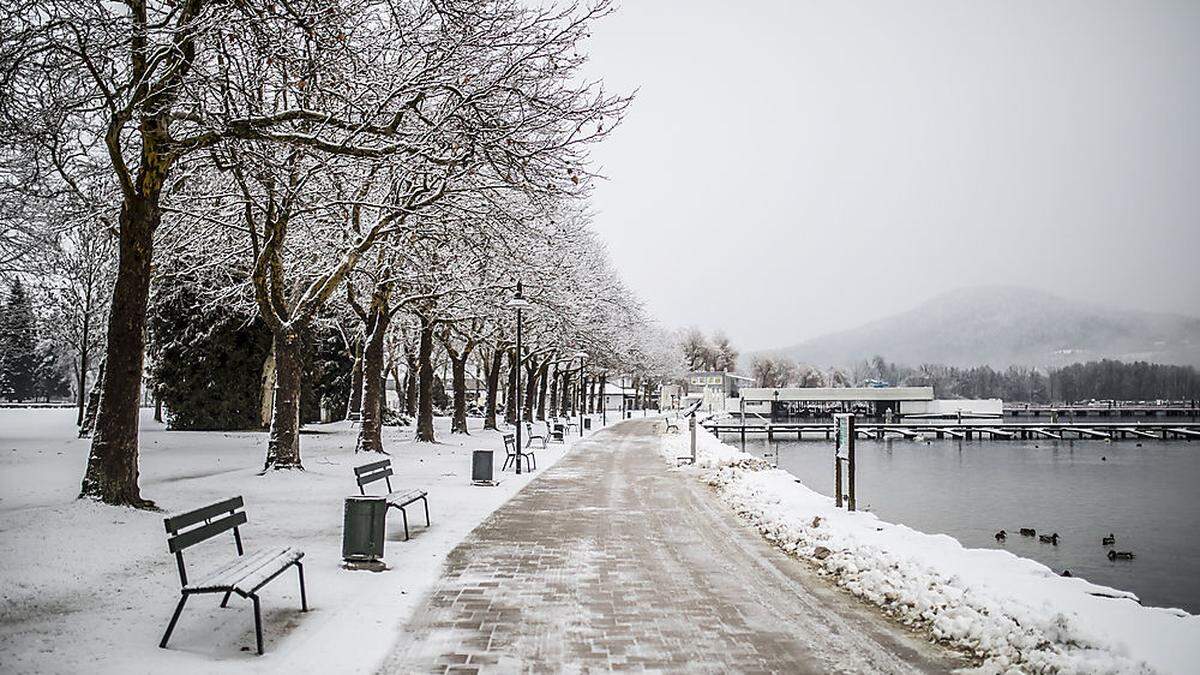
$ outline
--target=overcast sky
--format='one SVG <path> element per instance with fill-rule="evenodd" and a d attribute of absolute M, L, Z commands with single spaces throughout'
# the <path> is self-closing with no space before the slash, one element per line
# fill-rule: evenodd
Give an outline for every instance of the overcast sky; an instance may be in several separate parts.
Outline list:
<path fill-rule="evenodd" d="M 742 350 L 781 346 L 905 309 L 946 290 L 980 284 L 1021 284 L 1113 305 L 1200 315 L 1200 1 L 848 2 L 626 0 L 617 14 L 598 25 L 589 44 L 591 70 L 619 90 L 640 89 L 624 125 L 595 154 L 608 180 L 595 191 L 596 223 L 623 275 L 666 326 L 723 327 Z"/>

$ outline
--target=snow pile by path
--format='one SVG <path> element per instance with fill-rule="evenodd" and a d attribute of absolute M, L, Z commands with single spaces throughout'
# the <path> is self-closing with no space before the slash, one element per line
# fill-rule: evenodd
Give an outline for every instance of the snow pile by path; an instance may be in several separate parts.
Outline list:
<path fill-rule="evenodd" d="M 954 537 L 928 534 L 882 520 L 868 512 L 849 512 L 835 507 L 832 499 L 803 486 L 790 474 L 724 444 L 707 432 L 698 431 L 696 473 L 715 487 L 721 497 L 780 548 L 810 562 L 844 589 L 882 608 L 889 615 L 979 659 L 986 673 L 1013 670 L 1038 672 L 1120 673 L 1135 672 L 1190 673 L 1200 664 L 1200 618 L 1179 610 L 1140 606 L 1135 595 L 1075 578 L 1060 577 L 1043 564 L 1000 550 L 964 548 Z M 672 459 L 690 454 L 687 432 L 663 435 L 663 454 Z"/>

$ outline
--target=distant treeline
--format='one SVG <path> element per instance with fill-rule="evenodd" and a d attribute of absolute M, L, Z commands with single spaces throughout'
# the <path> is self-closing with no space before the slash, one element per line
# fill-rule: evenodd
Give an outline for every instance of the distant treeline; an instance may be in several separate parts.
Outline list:
<path fill-rule="evenodd" d="M 1062 368 L 1046 370 L 1014 366 L 999 371 L 987 366 L 964 368 L 928 364 L 912 368 L 890 364 L 878 357 L 869 363 L 868 369 L 879 373 L 869 376 L 888 382 L 912 386 L 931 385 L 939 398 L 1001 398 L 1007 401 L 1024 401 L 1036 403 L 1071 402 L 1095 399 L 1130 401 L 1165 399 L 1180 400 L 1200 398 L 1200 375 L 1194 367 L 1148 363 L 1143 361 L 1128 363 L 1108 359 L 1070 365 Z"/>
<path fill-rule="evenodd" d="M 1143 361 L 1128 363 L 1109 359 L 1075 364 L 1050 370 L 1015 366 L 1000 371 L 988 366 L 964 368 L 934 364 L 912 367 L 892 363 L 880 356 L 860 362 L 848 371 L 836 370 L 826 372 L 806 366 L 799 366 L 786 357 L 756 357 L 752 364 L 752 374 L 760 387 L 799 386 L 834 386 L 882 384 L 904 386 L 933 386 L 937 398 L 1001 398 L 1007 401 L 1042 403 L 1106 400 L 1134 401 L 1200 399 L 1200 374 L 1194 367 L 1148 363 Z"/>

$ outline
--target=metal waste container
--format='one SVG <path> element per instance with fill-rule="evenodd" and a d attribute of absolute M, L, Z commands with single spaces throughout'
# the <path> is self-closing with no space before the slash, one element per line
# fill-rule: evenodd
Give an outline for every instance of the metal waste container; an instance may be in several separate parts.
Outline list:
<path fill-rule="evenodd" d="M 591 430 L 591 417 L 583 417 L 583 430 Z"/>
<path fill-rule="evenodd" d="M 342 554 L 344 560 L 357 562 L 368 561 L 376 561 L 382 558 L 384 551 L 385 520 L 387 507 L 385 498 L 381 496 L 350 496 L 345 499 Z"/>
<path fill-rule="evenodd" d="M 491 483 L 493 480 L 494 462 L 494 454 L 492 450 L 484 449 L 473 450 L 472 457 L 472 481 L 476 483 Z"/>

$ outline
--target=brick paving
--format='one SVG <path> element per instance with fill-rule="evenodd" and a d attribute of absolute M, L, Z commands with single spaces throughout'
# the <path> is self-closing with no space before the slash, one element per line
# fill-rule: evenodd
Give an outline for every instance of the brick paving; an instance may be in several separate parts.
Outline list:
<path fill-rule="evenodd" d="M 635 420 L 612 427 L 581 443 L 485 521 L 450 554 L 441 580 L 413 616 L 382 672 L 562 672 L 627 671 L 750 672 L 944 672 L 967 664 L 951 653 L 924 642 L 837 589 L 767 543 L 694 479 L 671 471 L 660 457 L 650 421 Z"/>

